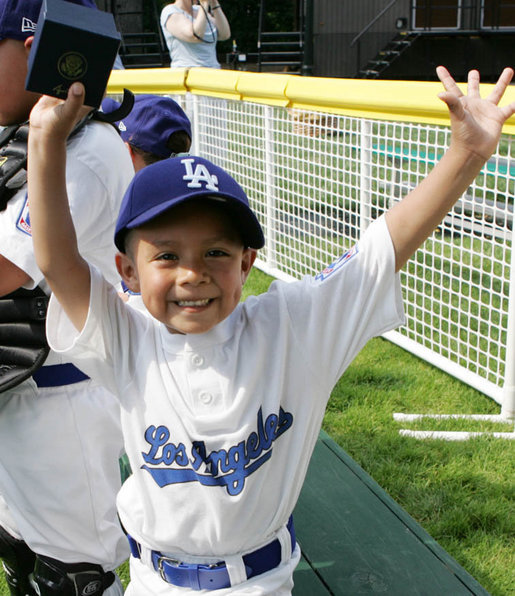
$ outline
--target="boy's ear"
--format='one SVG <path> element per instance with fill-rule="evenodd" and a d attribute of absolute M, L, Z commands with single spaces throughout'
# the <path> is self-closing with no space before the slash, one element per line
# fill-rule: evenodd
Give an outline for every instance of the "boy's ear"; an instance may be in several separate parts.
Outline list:
<path fill-rule="evenodd" d="M 124 142 L 127 147 L 133 164 L 134 169 L 136 173 L 147 165 L 144 160 L 142 156 L 134 150 L 133 146 L 129 142 Z"/>
<path fill-rule="evenodd" d="M 118 252 L 115 257 L 115 261 L 118 272 L 128 289 L 132 292 L 139 293 L 140 289 L 139 281 L 136 268 L 131 257 L 124 253 Z"/>
<path fill-rule="evenodd" d="M 26 51 L 27 56 L 27 58 L 29 54 L 31 49 L 34 38 L 34 36 L 29 36 L 31 37 L 26 38 L 24 42 L 24 46 Z"/>
<path fill-rule="evenodd" d="M 243 253 L 241 270 L 242 276 L 242 284 L 244 284 L 247 279 L 250 272 L 257 256 L 257 250 L 250 248 L 246 248 Z"/>

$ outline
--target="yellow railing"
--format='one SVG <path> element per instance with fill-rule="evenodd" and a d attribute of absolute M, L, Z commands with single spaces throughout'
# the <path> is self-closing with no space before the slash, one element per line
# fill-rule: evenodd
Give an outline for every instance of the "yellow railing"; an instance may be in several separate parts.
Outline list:
<path fill-rule="evenodd" d="M 188 70 L 161 68 L 156 69 L 134 69 L 122 71 L 113 71 L 108 84 L 108 93 L 122 93 L 124 86 L 136 93 L 175 94 L 191 93 L 200 95 L 254 102 L 272 105 L 384 120 L 406 121 L 441 125 L 450 122 L 445 104 L 437 96 L 442 89 L 441 82 L 398 81 L 304 77 L 292 75 L 198 68 Z M 515 84 L 507 89 L 501 105 L 515 101 Z M 505 124 L 504 133 L 515 134 L 515 116 Z M 488 95 L 495 85 L 485 83 L 482 87 L 482 97 Z M 466 85 L 460 84 L 461 89 L 465 89 Z"/>

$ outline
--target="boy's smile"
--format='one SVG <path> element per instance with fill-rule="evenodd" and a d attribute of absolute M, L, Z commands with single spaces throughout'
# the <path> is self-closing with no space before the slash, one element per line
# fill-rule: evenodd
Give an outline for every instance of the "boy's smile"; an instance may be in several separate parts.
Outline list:
<path fill-rule="evenodd" d="M 172 333 L 204 333 L 229 316 L 240 300 L 242 288 L 255 259 L 256 250 L 244 248 L 237 230 L 221 206 L 202 200 L 197 200 L 177 207 L 132 232 L 129 242 L 130 249 L 127 254 L 118 256 L 119 267 L 125 282 L 131 290 L 140 292 L 149 313 L 167 326 Z"/>

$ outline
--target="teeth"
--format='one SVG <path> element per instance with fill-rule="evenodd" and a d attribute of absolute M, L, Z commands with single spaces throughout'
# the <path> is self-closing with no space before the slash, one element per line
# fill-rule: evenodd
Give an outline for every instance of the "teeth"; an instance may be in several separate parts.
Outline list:
<path fill-rule="evenodd" d="M 186 301 L 178 301 L 177 304 L 182 307 L 196 307 L 205 306 L 209 303 L 209 299 L 203 299 L 205 300 L 200 300 L 192 301 L 194 300 Z"/>

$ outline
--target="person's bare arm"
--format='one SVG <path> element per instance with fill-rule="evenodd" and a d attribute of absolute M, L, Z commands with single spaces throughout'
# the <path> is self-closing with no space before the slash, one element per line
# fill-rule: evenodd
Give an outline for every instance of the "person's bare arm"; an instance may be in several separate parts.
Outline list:
<path fill-rule="evenodd" d="M 449 148 L 425 179 L 399 203 L 386 212 L 386 220 L 396 254 L 396 271 L 401 268 L 438 225 L 479 173 L 485 163 L 495 150 L 499 141 L 504 122 L 515 113 L 515 103 L 500 108 L 498 104 L 513 76 L 513 71 L 510 67 L 504 70 L 488 98 L 481 99 L 479 92 L 479 74 L 476 70 L 469 73 L 467 95 L 463 95 L 447 70 L 440 66 L 436 72 L 446 90 L 438 95 L 448 105 L 451 121 L 451 140 Z"/>
<path fill-rule="evenodd" d="M 224 41 L 230 38 L 231 34 L 230 26 L 227 18 L 223 10 L 223 8 L 218 0 L 208 0 L 212 15 L 214 19 L 218 33 L 218 41 Z"/>
<path fill-rule="evenodd" d="M 8 259 L 0 255 L 0 296 L 4 296 L 16 290 L 30 282 L 31 278 L 21 269 Z"/>
<path fill-rule="evenodd" d="M 41 98 L 31 112 L 28 154 L 28 192 L 32 234 L 37 264 L 47 280 L 53 293 L 76 328 L 81 330 L 86 320 L 89 305 L 90 283 L 89 264 L 79 255 L 76 235 L 69 208 L 66 186 L 66 140 L 74 125 L 85 112 L 83 107 L 84 87 L 78 83 L 71 85 L 66 102 L 45 96 Z"/>
<path fill-rule="evenodd" d="M 197 12 L 193 22 L 186 16 L 180 13 L 175 13 L 169 16 L 166 22 L 166 28 L 173 36 L 182 41 L 193 43 L 197 43 L 202 42 L 207 26 L 207 21 L 206 12 L 200 8 Z"/>

